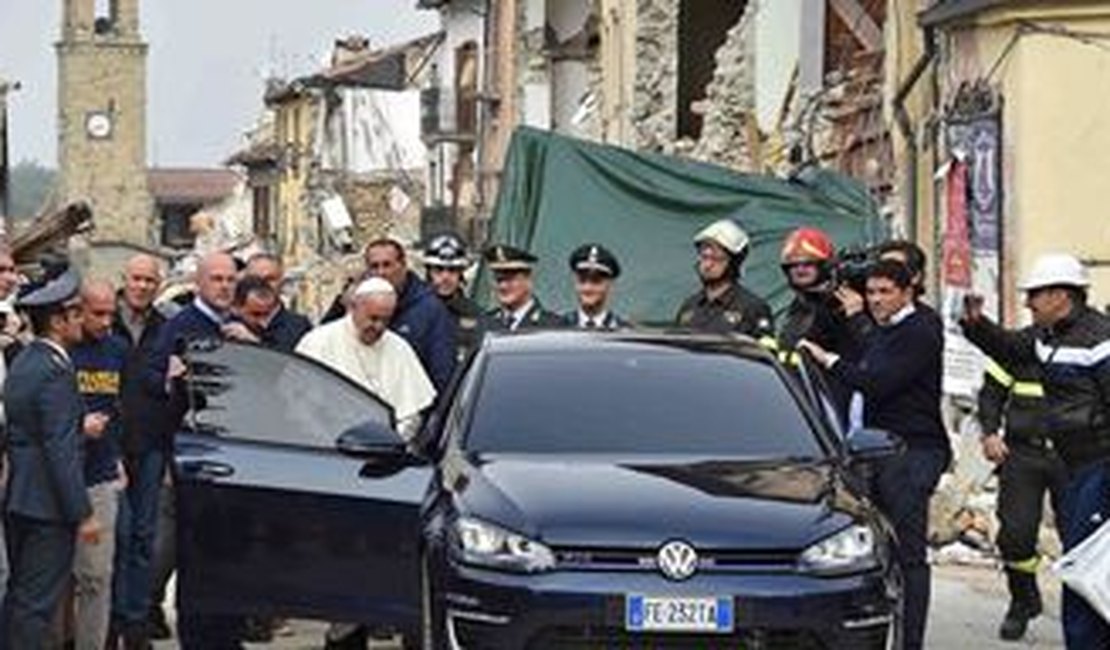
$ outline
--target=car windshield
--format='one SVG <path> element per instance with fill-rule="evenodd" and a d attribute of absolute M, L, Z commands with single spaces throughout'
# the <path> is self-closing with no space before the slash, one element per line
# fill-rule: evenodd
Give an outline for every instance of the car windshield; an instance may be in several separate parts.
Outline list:
<path fill-rule="evenodd" d="M 757 458 L 820 457 L 825 455 L 814 431 L 785 382 L 770 363 L 732 354 L 662 346 L 632 346 L 628 349 L 612 349 L 493 355 L 487 364 L 465 445 L 467 450 L 478 453 L 683 454 Z"/>

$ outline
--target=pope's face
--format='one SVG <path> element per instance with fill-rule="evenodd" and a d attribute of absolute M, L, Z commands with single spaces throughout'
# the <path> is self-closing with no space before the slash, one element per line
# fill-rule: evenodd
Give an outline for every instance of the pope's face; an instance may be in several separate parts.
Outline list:
<path fill-rule="evenodd" d="M 396 298 L 389 294 L 373 294 L 362 296 L 356 296 L 353 302 L 351 312 L 360 342 L 368 346 L 377 343 L 386 330 L 394 313 L 396 305 Z"/>

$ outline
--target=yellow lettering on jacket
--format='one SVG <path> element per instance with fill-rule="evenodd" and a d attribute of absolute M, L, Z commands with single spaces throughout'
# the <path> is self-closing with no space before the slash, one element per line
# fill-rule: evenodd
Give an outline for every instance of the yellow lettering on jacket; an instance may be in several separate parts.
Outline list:
<path fill-rule="evenodd" d="M 92 371 L 80 370 L 76 373 L 79 390 L 82 394 L 91 395 L 118 395 L 120 391 L 120 373 L 116 371 Z"/>

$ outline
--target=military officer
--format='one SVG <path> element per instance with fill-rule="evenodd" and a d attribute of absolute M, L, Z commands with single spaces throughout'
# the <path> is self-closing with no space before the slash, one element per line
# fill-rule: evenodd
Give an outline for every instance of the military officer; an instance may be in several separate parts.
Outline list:
<path fill-rule="evenodd" d="M 613 253 L 599 244 L 584 244 L 573 251 L 568 261 L 575 278 L 575 286 L 578 304 L 578 309 L 564 316 L 564 324 L 569 327 L 583 329 L 617 330 L 628 325 L 611 311 L 609 304 L 613 286 L 621 271 L 620 264 Z"/>
<path fill-rule="evenodd" d="M 750 250 L 750 242 L 747 233 L 731 219 L 722 219 L 708 226 L 696 235 L 694 241 L 698 257 L 696 268 L 703 288 L 685 300 L 678 313 L 677 322 L 679 326 L 701 331 L 720 333 L 734 332 L 748 335 L 758 339 L 773 335 L 772 313 L 767 303 L 740 284 L 741 267 Z"/>
<path fill-rule="evenodd" d="M 82 435 L 99 436 L 108 424 L 103 413 L 86 416 L 68 349 L 82 341 L 82 314 L 79 293 L 80 279 L 71 269 L 26 292 L 16 305 L 27 312 L 36 339 L 15 359 L 4 386 L 9 432 L 9 453 L 11 472 L 6 504 L 12 570 L 4 606 L 3 647 L 13 650 L 38 650 L 48 641 L 50 624 L 71 573 L 78 538 L 94 544 L 101 534 L 84 485 Z"/>
<path fill-rule="evenodd" d="M 484 257 L 493 275 L 498 307 L 486 313 L 487 328 L 493 331 L 507 331 L 562 326 L 562 320 L 559 316 L 545 309 L 535 297 L 533 291 L 533 268 L 538 259 L 532 254 L 508 245 L 498 244 L 487 249 Z"/>
<path fill-rule="evenodd" d="M 456 342 L 460 361 L 469 350 L 476 346 L 481 337 L 481 322 L 482 312 L 478 305 L 466 295 L 464 273 L 471 263 L 465 244 L 456 234 L 448 233 L 431 238 L 424 250 L 424 264 L 426 272 L 426 279 L 443 302 L 456 322 Z"/>

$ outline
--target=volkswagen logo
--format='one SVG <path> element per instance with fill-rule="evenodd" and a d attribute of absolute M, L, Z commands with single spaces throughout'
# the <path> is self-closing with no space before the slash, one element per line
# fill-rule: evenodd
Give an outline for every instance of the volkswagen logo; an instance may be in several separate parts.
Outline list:
<path fill-rule="evenodd" d="M 689 544 L 683 541 L 677 540 L 666 543 L 659 551 L 657 557 L 657 565 L 662 574 L 670 580 L 679 581 L 685 580 L 693 576 L 697 569 L 699 560 L 696 550 Z"/>

